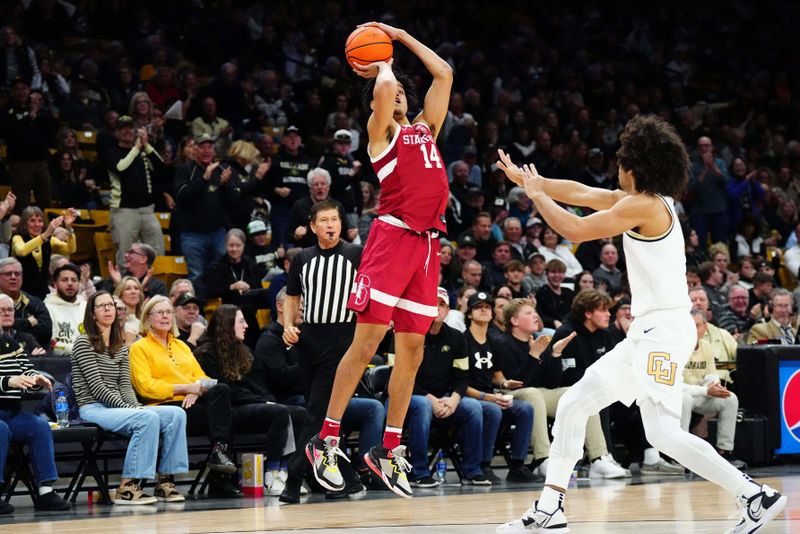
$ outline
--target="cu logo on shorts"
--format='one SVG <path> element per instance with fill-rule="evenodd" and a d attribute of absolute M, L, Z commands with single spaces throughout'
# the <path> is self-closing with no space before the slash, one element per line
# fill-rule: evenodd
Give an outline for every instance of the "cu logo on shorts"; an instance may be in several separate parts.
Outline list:
<path fill-rule="evenodd" d="M 668 353 L 660 352 L 651 352 L 648 357 L 648 365 L 647 374 L 653 377 L 656 383 L 672 386 L 674 384 L 677 367 L 676 363 L 670 361 L 671 357 Z"/>
<path fill-rule="evenodd" d="M 353 291 L 355 294 L 355 306 L 361 306 L 367 303 L 370 297 L 371 280 L 366 274 L 359 274 L 355 282 L 355 286 Z"/>

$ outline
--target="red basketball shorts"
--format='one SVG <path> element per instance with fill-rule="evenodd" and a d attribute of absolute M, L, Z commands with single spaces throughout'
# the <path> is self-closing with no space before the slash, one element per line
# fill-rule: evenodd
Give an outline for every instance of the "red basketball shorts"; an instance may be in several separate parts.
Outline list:
<path fill-rule="evenodd" d="M 437 312 L 437 291 L 440 267 L 439 255 L 440 249 L 439 241 L 435 234 L 414 232 L 376 219 L 371 229 L 347 306 L 357 313 L 359 323 L 388 325 L 393 320 L 395 332 L 426 334 Z"/>

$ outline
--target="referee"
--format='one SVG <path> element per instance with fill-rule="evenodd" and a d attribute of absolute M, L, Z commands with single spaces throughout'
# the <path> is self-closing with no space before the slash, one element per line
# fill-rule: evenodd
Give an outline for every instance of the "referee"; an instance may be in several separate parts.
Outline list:
<path fill-rule="evenodd" d="M 284 343 L 288 346 L 297 344 L 299 364 L 304 371 L 307 382 L 306 406 L 309 420 L 299 444 L 304 444 L 321 429 L 330 397 L 336 371 L 339 362 L 351 343 L 355 328 L 355 314 L 346 307 L 351 288 L 361 259 L 362 247 L 345 242 L 340 239 L 343 209 L 337 201 L 327 200 L 316 203 L 311 209 L 310 228 L 317 238 L 317 245 L 304 249 L 292 260 L 287 279 L 286 291 L 287 297 L 283 305 Z M 279 499 L 284 502 L 298 502 L 301 482 L 309 466 L 304 449 L 298 448 L 289 463 L 286 489 Z M 302 305 L 302 325 L 294 326 Z"/>

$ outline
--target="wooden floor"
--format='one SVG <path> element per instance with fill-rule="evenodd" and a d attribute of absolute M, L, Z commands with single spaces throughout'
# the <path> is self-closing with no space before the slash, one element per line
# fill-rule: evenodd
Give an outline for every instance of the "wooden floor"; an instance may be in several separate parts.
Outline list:
<path fill-rule="evenodd" d="M 445 534 L 492 533 L 497 524 L 519 516 L 539 491 L 515 491 L 469 487 L 458 490 L 418 490 L 413 500 L 396 498 L 384 493 L 364 500 L 309 503 L 291 506 L 278 506 L 276 498 L 230 501 L 197 501 L 179 505 L 163 505 L 143 507 L 96 506 L 72 512 L 73 517 L 26 513 L 22 509 L 13 519 L 4 517 L 0 525 L 1 534 L 54 534 L 106 532 L 152 534 L 260 532 L 369 533 L 421 533 Z M 707 481 L 682 481 L 635 484 L 605 480 L 598 486 L 577 488 L 570 491 L 566 505 L 572 533 L 630 533 L 645 534 L 690 533 L 721 533 L 735 524 L 736 509 L 729 495 Z M 758 534 L 800 533 L 800 475 L 762 479 L 789 497 L 789 503 L 785 512 Z M 237 505 L 232 509 L 201 510 L 197 508 Z"/>

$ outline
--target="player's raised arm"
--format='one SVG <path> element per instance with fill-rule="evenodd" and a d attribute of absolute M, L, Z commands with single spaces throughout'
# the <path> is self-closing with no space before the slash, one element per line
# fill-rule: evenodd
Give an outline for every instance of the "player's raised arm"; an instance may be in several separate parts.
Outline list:
<path fill-rule="evenodd" d="M 536 187 L 545 193 L 551 199 L 574 206 L 589 207 L 596 210 L 602 210 L 610 208 L 628 194 L 621 190 L 610 191 L 606 189 L 590 187 L 572 180 L 562 180 L 545 178 L 537 173 L 535 166 L 531 165 L 532 174 L 531 179 L 536 182 Z M 498 149 L 499 160 L 498 167 L 504 171 L 506 175 L 512 182 L 521 187 L 526 188 L 525 171 L 511 161 L 510 157 L 502 149 Z"/>
<path fill-rule="evenodd" d="M 392 60 L 385 62 L 378 62 L 367 65 L 353 64 L 354 69 L 358 75 L 367 78 L 375 77 L 375 82 L 373 93 L 372 112 L 368 120 L 367 128 L 371 147 L 379 152 L 394 132 L 394 123 L 395 101 L 398 90 L 397 80 L 391 68 Z"/>
<path fill-rule="evenodd" d="M 446 116 L 448 108 L 453 77 L 452 69 L 449 64 L 428 47 L 403 30 L 381 23 L 367 23 L 378 27 L 384 31 L 393 39 L 402 43 L 421 60 L 433 77 L 433 81 L 425 97 L 422 112 L 414 119 L 414 123 L 422 121 L 428 125 L 436 139 Z"/>

